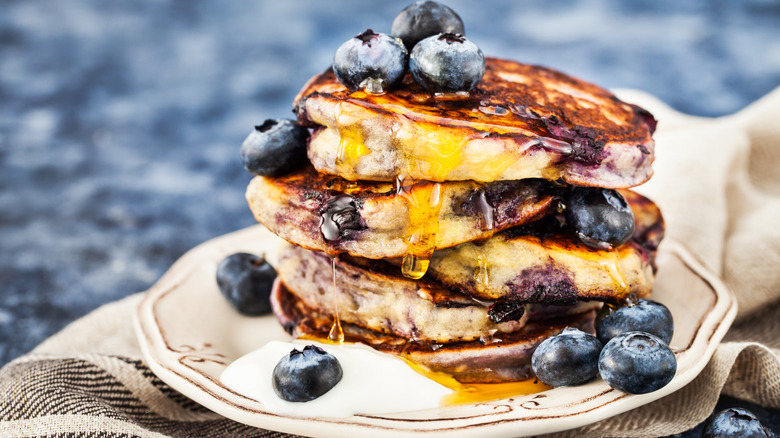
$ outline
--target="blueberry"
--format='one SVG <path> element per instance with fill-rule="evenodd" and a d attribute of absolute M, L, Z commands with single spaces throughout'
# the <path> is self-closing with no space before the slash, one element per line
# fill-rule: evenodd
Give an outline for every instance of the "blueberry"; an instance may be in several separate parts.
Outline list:
<path fill-rule="evenodd" d="M 673 334 L 673 318 L 668 308 L 662 304 L 647 299 L 639 299 L 636 304 L 609 311 L 609 307 L 605 306 L 597 319 L 596 328 L 597 337 L 604 345 L 614 337 L 619 334 L 632 331 L 639 331 L 653 334 L 669 345 Z"/>
<path fill-rule="evenodd" d="M 701 437 L 706 438 L 728 438 L 732 437 L 749 438 L 764 438 L 771 437 L 774 435 L 763 427 L 758 419 L 750 411 L 740 408 L 730 408 L 719 412 L 708 419 L 705 423 Z"/>
<path fill-rule="evenodd" d="M 465 35 L 464 25 L 458 14 L 449 7 L 434 1 L 420 0 L 408 6 L 394 19 L 391 29 L 391 35 L 402 39 L 407 49 L 411 50 L 418 42 L 427 37 L 441 33 L 452 33 Z"/>
<path fill-rule="evenodd" d="M 605 345 L 601 352 L 598 362 L 599 373 L 606 383 L 614 388 L 630 394 L 642 394 L 656 391 L 669 383 L 674 376 L 677 368 L 676 358 L 667 345 L 662 340 L 655 336 L 644 332 L 628 332 L 616 336 Z"/>
<path fill-rule="evenodd" d="M 409 69 L 415 81 L 430 92 L 435 93 L 447 93 L 463 91 L 469 91 L 474 88 L 481 79 L 485 71 L 485 58 L 478 46 L 461 35 L 449 33 L 444 33 L 425 38 L 413 47 L 409 61 Z"/>
<path fill-rule="evenodd" d="M 274 368 L 272 382 L 276 394 L 282 399 L 293 402 L 304 402 L 313 400 L 323 395 L 335 386 L 341 379 L 343 374 L 341 366 L 336 358 L 319 347 L 314 345 L 307 345 L 301 351 L 294 349 L 280 360 Z"/>
<path fill-rule="evenodd" d="M 574 328 L 566 328 L 559 335 L 551 337 L 542 342 L 533 353 L 531 364 L 534 373 L 539 380 L 546 384 L 554 387 L 579 385 L 593 379 L 597 375 L 599 353 L 602 346 L 596 337 L 590 334 Z"/>
<path fill-rule="evenodd" d="M 333 69 L 338 81 L 351 90 L 363 89 L 369 93 L 382 94 L 400 82 L 404 75 L 408 61 L 408 52 L 400 40 L 387 34 L 377 33 L 370 29 L 343 43 L 336 51 L 333 61 Z"/>
<path fill-rule="evenodd" d="M 216 277 L 218 287 L 223 295 L 238 312 L 245 315 L 254 316 L 271 313 L 269 298 L 273 283 L 277 275 L 275 269 L 262 258 L 248 253 L 235 253 L 223 259 L 218 265 Z"/>
<path fill-rule="evenodd" d="M 632 236 L 634 229 L 634 215 L 628 204 L 619 192 L 609 189 L 586 187 L 574 187 L 567 193 L 565 201 L 566 207 L 565 214 L 567 223 L 574 228 L 581 241 L 589 246 L 602 249 L 623 244 Z"/>
<path fill-rule="evenodd" d="M 241 158 L 244 168 L 251 173 L 260 176 L 278 176 L 291 171 L 303 165 L 307 160 L 306 152 L 307 140 L 309 136 L 308 130 L 294 121 L 285 119 L 269 119 L 257 126 L 244 141 L 241 148 Z"/>

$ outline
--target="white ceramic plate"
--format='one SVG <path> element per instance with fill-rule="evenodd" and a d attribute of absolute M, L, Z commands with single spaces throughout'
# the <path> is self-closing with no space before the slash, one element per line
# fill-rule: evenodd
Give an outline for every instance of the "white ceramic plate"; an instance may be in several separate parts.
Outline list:
<path fill-rule="evenodd" d="M 136 313 L 136 330 L 144 356 L 152 370 L 170 386 L 217 413 L 246 424 L 268 429 L 313 436 L 448 436 L 510 437 L 535 435 L 570 429 L 598 421 L 643 405 L 678 390 L 696 377 L 704 367 L 735 317 L 737 301 L 720 280 L 701 265 L 680 243 L 667 239 L 660 248 L 657 259 L 659 270 L 653 297 L 669 307 L 675 319 L 675 331 L 671 346 L 678 360 L 678 373 L 669 385 L 656 392 L 642 395 L 629 395 L 610 388 L 600 379 L 580 387 L 558 388 L 537 394 L 490 402 L 376 416 L 357 415 L 345 418 L 292 418 L 269 413 L 262 404 L 231 391 L 220 383 L 219 376 L 230 362 L 274 339 L 285 340 L 290 338 L 271 316 L 252 318 L 238 315 L 221 296 L 215 284 L 216 266 L 222 258 L 235 252 L 265 252 L 270 262 L 274 264 L 278 238 L 258 225 L 208 241 L 185 254 L 146 294 Z"/>

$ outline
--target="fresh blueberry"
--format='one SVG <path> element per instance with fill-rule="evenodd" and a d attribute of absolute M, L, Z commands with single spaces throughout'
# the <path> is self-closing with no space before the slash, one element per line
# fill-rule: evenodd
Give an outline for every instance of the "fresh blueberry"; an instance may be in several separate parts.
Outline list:
<path fill-rule="evenodd" d="M 622 333 L 633 331 L 639 331 L 653 334 L 667 344 L 671 341 L 673 333 L 673 316 L 667 307 L 654 301 L 639 298 L 638 303 L 613 310 L 606 305 L 600 313 L 596 323 L 596 332 L 598 338 L 604 345 L 614 337 Z"/>
<path fill-rule="evenodd" d="M 435 93 L 446 93 L 470 91 L 477 85 L 484 75 L 486 62 L 484 55 L 477 45 L 461 35 L 450 33 L 444 33 L 425 38 L 414 46 L 409 59 L 409 69 L 415 81 L 430 92 Z"/>
<path fill-rule="evenodd" d="M 260 176 L 278 176 L 291 171 L 303 165 L 307 159 L 306 153 L 307 141 L 309 134 L 308 130 L 292 120 L 282 119 L 269 119 L 257 126 L 244 141 L 241 148 L 241 157 L 244 168 L 251 173 Z"/>
<path fill-rule="evenodd" d="M 418 42 L 427 37 L 441 33 L 452 33 L 465 35 L 464 25 L 458 14 L 450 8 L 440 3 L 433 1 L 420 0 L 408 6 L 394 19 L 391 29 L 391 35 L 402 39 L 407 49 L 411 50 Z"/>
<path fill-rule="evenodd" d="M 565 201 L 566 207 L 565 214 L 568 224 L 572 226 L 583 243 L 589 246 L 602 249 L 623 244 L 632 236 L 634 229 L 634 215 L 628 204 L 619 192 L 609 189 L 586 187 L 574 187 L 567 193 Z"/>
<path fill-rule="evenodd" d="M 774 436 L 771 432 L 764 428 L 760 422 L 753 413 L 745 409 L 739 408 L 730 408 L 719 412 L 708 419 L 705 424 L 701 437 L 704 438 L 766 438 Z"/>
<path fill-rule="evenodd" d="M 238 312 L 245 315 L 254 316 L 271 313 L 269 298 L 273 283 L 277 275 L 275 269 L 262 258 L 248 253 L 235 253 L 223 259 L 218 265 L 216 277 L 218 287 L 223 295 Z"/>
<path fill-rule="evenodd" d="M 630 394 L 642 394 L 656 391 L 669 383 L 674 376 L 677 368 L 676 358 L 667 345 L 662 340 L 655 336 L 644 332 L 628 332 L 616 336 L 605 345 L 601 352 L 598 362 L 598 369 L 601 376 L 607 384 L 614 388 Z"/>
<path fill-rule="evenodd" d="M 539 345 L 533 354 L 531 363 L 533 371 L 537 378 L 544 383 L 553 387 L 579 385 L 593 379 L 597 375 L 599 353 L 602 346 L 596 337 L 590 334 L 574 328 L 566 328 L 559 335 L 548 338 Z"/>
<path fill-rule="evenodd" d="M 294 349 L 280 360 L 274 368 L 272 382 L 276 394 L 282 399 L 293 402 L 304 402 L 313 400 L 321 396 L 330 390 L 341 380 L 343 373 L 341 366 L 336 358 L 319 347 L 314 345 L 307 345 L 301 351 Z"/>
<path fill-rule="evenodd" d="M 351 90 L 363 89 L 367 92 L 375 94 L 382 94 L 400 82 L 404 75 L 408 61 L 408 52 L 400 40 L 387 34 L 377 33 L 369 29 L 344 43 L 336 51 L 333 61 L 333 69 L 338 81 Z"/>

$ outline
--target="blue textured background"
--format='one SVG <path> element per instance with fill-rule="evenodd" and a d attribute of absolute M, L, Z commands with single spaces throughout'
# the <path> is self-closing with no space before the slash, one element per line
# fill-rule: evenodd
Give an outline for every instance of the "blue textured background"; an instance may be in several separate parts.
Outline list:
<path fill-rule="evenodd" d="M 115 1 L 93 0 L 47 1 L 1 0 L 0 5 L 0 365 L 20 355 L 74 319 L 107 302 L 147 288 L 186 250 L 205 240 L 254 223 L 242 196 L 249 178 L 238 161 L 238 147 L 253 125 L 269 117 L 289 117 L 292 98 L 307 78 L 327 67 L 338 44 L 367 28 L 387 32 L 395 15 L 409 2 L 327 1 L 179 1 L 151 0 Z M 578 1 L 448 2 L 464 19 L 468 36 L 488 55 L 547 65 L 610 88 L 631 87 L 650 92 L 683 112 L 708 116 L 731 114 L 780 85 L 780 2 L 769 0 L 689 2 L 677 1 Z"/>

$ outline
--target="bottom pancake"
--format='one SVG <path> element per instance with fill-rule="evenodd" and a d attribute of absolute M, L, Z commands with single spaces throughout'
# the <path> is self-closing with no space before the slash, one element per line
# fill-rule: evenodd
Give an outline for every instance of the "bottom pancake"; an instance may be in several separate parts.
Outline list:
<path fill-rule="evenodd" d="M 508 334 L 496 333 L 473 341 L 442 343 L 416 340 L 378 332 L 347 323 L 342 324 L 345 341 L 364 343 L 380 351 L 393 354 L 434 371 L 448 373 L 461 383 L 495 383 L 524 380 L 532 376 L 530 362 L 534 350 L 544 339 L 557 334 L 567 327 L 573 327 L 593 333 L 596 310 L 590 309 L 580 313 L 539 321 L 529 321 L 522 329 Z M 304 336 L 326 339 L 334 322 L 333 317 L 319 312 L 306 306 L 281 280 L 277 279 L 271 295 L 271 301 L 273 312 L 287 332 L 297 337 Z"/>

